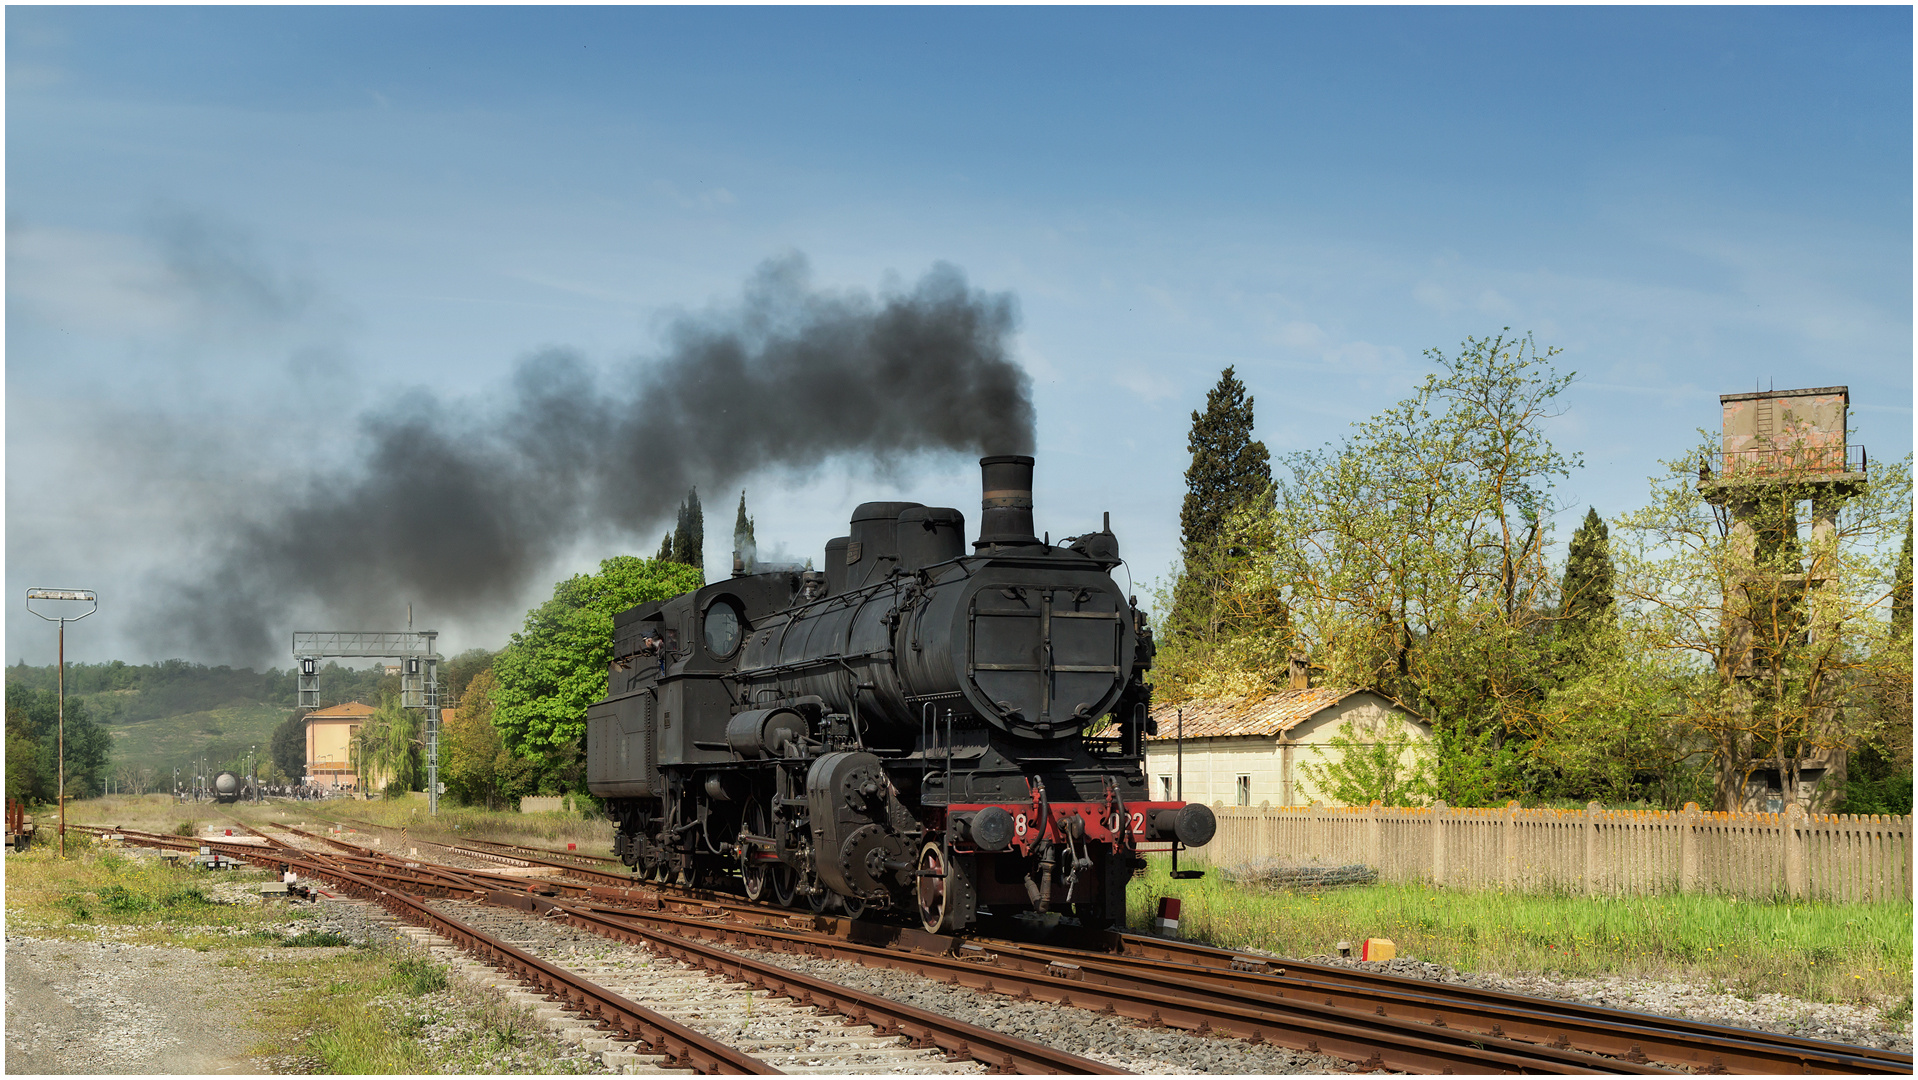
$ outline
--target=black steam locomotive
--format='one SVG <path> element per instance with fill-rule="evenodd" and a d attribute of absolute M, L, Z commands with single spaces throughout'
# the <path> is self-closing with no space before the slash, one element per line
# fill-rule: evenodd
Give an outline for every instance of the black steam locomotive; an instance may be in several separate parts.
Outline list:
<path fill-rule="evenodd" d="M 1150 801 L 1143 770 L 1153 640 L 1136 606 L 1111 580 L 1119 546 L 1109 527 L 1052 545 L 1033 535 L 1030 456 L 983 458 L 983 529 L 967 555 L 961 512 L 911 503 L 869 502 L 854 510 L 850 535 L 827 543 L 823 571 L 742 572 L 689 594 L 632 608 L 617 617 L 608 696 L 588 712 L 588 781 L 618 827 L 614 853 L 653 880 L 693 883 L 737 873 L 749 897 L 858 916 L 868 908 L 904 909 L 934 933 L 964 929 L 980 912 L 1066 911 L 1094 927 L 1123 916 L 1126 889 L 1147 843 L 1203 845 L 1216 828 L 1204 805 Z"/>

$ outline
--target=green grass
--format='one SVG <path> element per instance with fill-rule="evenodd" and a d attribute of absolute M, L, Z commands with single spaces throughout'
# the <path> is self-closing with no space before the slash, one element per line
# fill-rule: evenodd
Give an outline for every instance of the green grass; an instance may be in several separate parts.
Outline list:
<path fill-rule="evenodd" d="M 394 800 L 330 801 L 312 807 L 286 811 L 280 815 L 308 813 L 314 817 L 348 818 L 394 829 L 405 828 L 410 836 L 446 843 L 477 839 L 563 849 L 567 842 L 576 843 L 581 854 L 610 856 L 614 831 L 612 823 L 603 817 L 587 818 L 578 813 L 550 813 L 524 814 L 454 806 L 443 800 L 437 817 L 428 815 L 426 799 L 417 793 L 414 797 Z"/>
<path fill-rule="evenodd" d="M 584 1064 L 525 1011 L 495 991 L 449 982 L 446 970 L 418 951 L 400 947 L 340 949 L 347 941 L 337 934 L 310 930 L 288 934 L 287 923 L 313 914 L 313 908 L 271 902 L 252 905 L 213 902 L 215 882 L 270 880 L 262 871 L 210 872 L 179 868 L 70 833 L 67 859 L 58 858 L 51 843 L 6 856 L 5 895 L 9 931 L 65 940 L 106 940 L 189 948 L 211 955 L 220 966 L 246 972 L 245 1002 L 232 1006 L 235 1034 L 250 1029 L 258 1041 L 248 1049 L 259 1055 L 299 1061 L 299 1071 L 344 1074 L 390 1073 L 578 1072 Z"/>
<path fill-rule="evenodd" d="M 7 855 L 6 898 L 10 926 L 41 936 L 61 938 L 89 938 L 105 927 L 117 928 L 117 940 L 159 945 L 209 946 L 223 944 L 264 928 L 276 939 L 289 917 L 288 909 L 271 905 L 246 906 L 211 902 L 208 892 L 217 881 L 264 882 L 272 876 L 263 871 L 206 872 L 140 858 L 70 830 L 67 842 L 69 859 L 59 860 L 50 829 L 45 829 L 31 851 Z"/>
<path fill-rule="evenodd" d="M 1812 1000 L 1895 1002 L 1908 999 L 1912 985 L 1912 907 L 1908 904 L 1836 904 L 1760 901 L 1694 894 L 1639 897 L 1614 897 L 1454 890 L 1412 885 L 1382 885 L 1309 892 L 1270 891 L 1231 885 L 1213 872 L 1196 881 L 1172 881 L 1167 860 L 1154 857 L 1146 877 L 1130 890 L 1130 926 L 1148 928 L 1158 896 L 1182 897 L 1181 936 L 1226 947 L 1252 947 L 1294 957 L 1333 953 L 1337 942 L 1382 937 L 1395 941 L 1399 954 L 1479 973 L 1559 972 L 1568 975 L 1618 974 L 1682 979 L 1747 995 L 1775 992 Z"/>

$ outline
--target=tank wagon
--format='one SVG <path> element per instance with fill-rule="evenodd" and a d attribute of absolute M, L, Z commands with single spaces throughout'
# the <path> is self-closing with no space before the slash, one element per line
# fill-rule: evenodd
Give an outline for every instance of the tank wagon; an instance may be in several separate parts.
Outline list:
<path fill-rule="evenodd" d="M 216 803 L 229 804 L 239 802 L 245 794 L 245 782 L 240 776 L 229 771 L 222 771 L 215 778 L 212 785 L 213 798 Z"/>
<path fill-rule="evenodd" d="M 1111 525 L 1053 544 L 1034 535 L 1030 456 L 982 458 L 982 524 L 968 553 L 961 511 L 906 502 L 870 502 L 854 510 L 849 535 L 828 542 L 822 570 L 743 573 L 669 600 L 640 605 L 617 616 L 607 696 L 588 713 L 588 784 L 617 826 L 614 853 L 651 880 L 693 882 L 736 873 L 749 897 L 858 916 L 870 908 L 904 912 L 935 933 L 962 930 L 981 913 L 1061 912 L 1097 927 L 1123 917 L 1126 889 L 1147 846 L 1203 845 L 1217 825 L 1204 805 L 1150 800 L 1143 765 L 1153 643 L 1142 614 L 1109 574 L 1121 561 Z"/>

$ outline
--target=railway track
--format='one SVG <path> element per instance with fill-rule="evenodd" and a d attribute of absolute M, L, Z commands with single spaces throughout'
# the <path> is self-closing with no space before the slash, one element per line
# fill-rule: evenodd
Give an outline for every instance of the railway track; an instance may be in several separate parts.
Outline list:
<path fill-rule="evenodd" d="M 628 1041 L 669 1068 L 682 1068 L 705 1074 L 763 1074 L 785 1072 L 770 1062 L 784 1060 L 805 1072 L 957 1072 L 944 1066 L 971 1062 L 973 1071 L 1110 1075 L 1122 1070 L 857 990 L 785 972 L 769 964 L 747 962 L 722 965 L 679 952 L 680 973 L 623 972 L 648 977 L 631 985 L 645 991 L 645 1005 L 587 975 L 610 973 L 611 968 L 584 972 L 557 964 L 510 943 L 408 890 L 405 885 L 445 894 L 476 890 L 500 907 L 499 891 L 479 889 L 488 875 L 427 868 L 381 854 L 322 853 L 290 845 L 245 825 L 268 845 L 213 843 L 245 861 L 290 869 L 379 906 L 457 946 L 547 995 L 562 1008 Z M 756 1000 L 760 1011 L 747 1052 L 737 1029 L 720 1038 L 668 1013 L 696 1014 L 710 1026 L 724 1027 L 736 1017 L 711 1005 L 716 1001 L 750 1009 Z M 127 831 L 119 834 L 134 842 L 174 848 L 196 847 L 208 842 Z M 289 834 L 346 847 L 353 845 L 288 828 Z M 747 991 L 721 988 L 728 982 L 749 984 Z M 670 1011 L 653 1008 L 662 995 L 670 1002 Z M 766 1038 L 768 1029 L 784 1032 L 780 1037 Z"/>
<path fill-rule="evenodd" d="M 554 866 L 577 880 L 512 878 L 492 871 L 395 860 L 387 853 L 314 834 L 300 834 L 338 849 L 337 859 L 382 887 L 515 909 L 628 943 L 644 943 L 662 954 L 768 987 L 781 977 L 739 968 L 737 948 L 820 958 L 909 972 L 951 986 L 1083 1009 L 1155 1025 L 1332 1055 L 1362 1067 L 1418 1072 L 1560 1072 L 1911 1073 L 1911 1055 L 1723 1026 L 1259 956 L 1140 935 L 1064 931 L 1045 943 L 977 936 L 956 940 L 908 928 L 769 907 L 724 894 L 654 885 L 545 858 L 557 854 L 508 844 L 513 862 Z M 627 888 L 598 884 L 623 879 Z"/>
<path fill-rule="evenodd" d="M 918 962 L 898 959 L 897 947 L 933 956 L 971 949 L 976 972 L 983 952 L 995 967 L 1014 970 L 1016 977 L 972 982 L 1045 997 L 1048 980 L 1087 983 L 1098 989 L 1058 992 L 1059 999 L 1144 1020 L 1338 1054 L 1362 1064 L 1408 1067 L 1437 1064 L 1429 1048 L 1416 1043 L 1447 1032 L 1478 1043 L 1557 1051 L 1560 1064 L 1580 1065 L 1580 1056 L 1601 1055 L 1620 1071 L 1659 1071 L 1659 1066 L 1709 1072 L 1782 1073 L 1831 1072 L 1910 1073 L 1911 1055 L 1674 1018 L 1514 995 L 1331 966 L 1289 962 L 1182 942 L 1127 934 L 1086 934 L 1072 947 L 976 937 L 963 944 L 905 929 L 873 931 L 844 919 L 810 919 L 815 930 L 840 938 L 865 938 L 826 948 L 860 964 L 913 968 Z M 682 932 L 713 936 L 712 908 L 723 908 L 739 923 L 767 925 L 768 912 L 791 928 L 808 920 L 723 895 L 656 887 L 661 908 L 698 906 L 702 915 Z M 1314 1037 L 1312 1031 L 1352 1038 L 1343 1028 L 1356 1024 L 1405 1032 L 1408 1048 L 1358 1056 L 1364 1045 Z M 1314 1014 L 1304 1034 L 1272 1029 L 1274 1008 Z M 552 888 L 581 900 L 600 891 Z M 1112 992 L 1145 988 L 1144 1001 Z M 779 948 L 768 932 L 756 944 Z M 533 859 L 537 850 L 516 846 Z"/>

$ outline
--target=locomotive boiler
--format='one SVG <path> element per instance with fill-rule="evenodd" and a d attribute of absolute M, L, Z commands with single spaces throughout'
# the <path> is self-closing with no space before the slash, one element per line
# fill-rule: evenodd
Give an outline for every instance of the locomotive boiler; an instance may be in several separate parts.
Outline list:
<path fill-rule="evenodd" d="M 1109 576 L 1121 559 L 1110 525 L 1054 544 L 1034 535 L 1030 456 L 984 457 L 981 530 L 968 553 L 961 512 L 906 502 L 867 502 L 854 511 L 849 535 L 828 542 L 821 570 L 742 573 L 670 600 L 643 604 L 617 616 L 607 697 L 588 713 L 588 783 L 617 825 L 614 853 L 646 877 L 690 883 L 736 873 L 749 897 L 858 916 L 871 907 L 902 911 L 935 933 L 964 929 L 982 913 L 1060 912 L 1097 927 L 1123 917 L 1126 889 L 1146 846 L 1203 845 L 1216 823 L 1204 805 L 1150 800 L 1143 768 L 1153 639 L 1141 613 Z"/>

